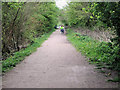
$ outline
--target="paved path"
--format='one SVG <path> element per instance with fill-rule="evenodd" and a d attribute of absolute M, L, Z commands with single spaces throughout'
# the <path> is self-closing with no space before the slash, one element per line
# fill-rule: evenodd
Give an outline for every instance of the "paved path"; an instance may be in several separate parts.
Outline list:
<path fill-rule="evenodd" d="M 84 56 L 83 56 L 78 52 L 75 49 L 67 40 L 66 36 L 61 34 L 60 33 L 58 30 L 54 32 L 53 33 L 49 39 L 44 42 L 41 47 L 37 49 L 37 51 L 29 56 L 23 61 L 12 70 L 4 75 L 3 80 L 3 88 L 106 88 L 117 87 L 117 84 L 109 82 L 106 82 L 106 77 L 105 77 L 100 73 L 98 73 L 94 70 L 94 66 L 93 65 L 89 65 Z"/>

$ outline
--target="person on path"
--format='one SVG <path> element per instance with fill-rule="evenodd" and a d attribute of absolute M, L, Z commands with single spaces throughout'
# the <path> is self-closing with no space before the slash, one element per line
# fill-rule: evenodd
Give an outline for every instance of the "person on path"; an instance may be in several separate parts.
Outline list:
<path fill-rule="evenodd" d="M 63 34 L 65 30 L 64 28 L 64 25 L 61 25 L 60 29 Z"/>

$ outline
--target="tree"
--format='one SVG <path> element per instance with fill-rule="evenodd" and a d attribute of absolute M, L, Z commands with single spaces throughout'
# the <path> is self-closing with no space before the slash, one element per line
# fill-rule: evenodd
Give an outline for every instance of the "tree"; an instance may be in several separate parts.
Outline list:
<path fill-rule="evenodd" d="M 36 2 L 32 3 L 16 2 L 3 2 L 2 5 L 2 24 L 3 31 L 2 32 L 2 51 L 3 57 L 4 59 L 8 57 L 10 55 L 17 51 L 19 51 L 22 47 L 26 47 L 28 44 L 32 44 L 33 43 L 35 38 L 40 37 L 45 33 L 46 33 L 52 30 L 56 24 L 57 22 L 57 20 L 58 14 L 57 14 L 59 10 L 56 6 L 54 2 Z"/>

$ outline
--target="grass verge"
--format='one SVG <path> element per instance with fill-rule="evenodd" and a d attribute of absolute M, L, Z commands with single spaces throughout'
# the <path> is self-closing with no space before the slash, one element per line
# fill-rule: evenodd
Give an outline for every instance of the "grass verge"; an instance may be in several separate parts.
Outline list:
<path fill-rule="evenodd" d="M 115 43 L 109 42 L 102 42 L 95 40 L 90 37 L 86 35 L 82 35 L 79 33 L 75 33 L 73 30 L 69 29 L 67 31 L 68 34 L 67 35 L 68 39 L 73 45 L 77 50 L 87 57 L 90 63 L 95 64 L 96 64 L 97 68 L 100 69 L 105 68 L 117 71 L 119 72 L 120 70 L 120 56 L 119 47 L 115 45 L 113 44 Z M 120 82 L 120 79 L 117 78 L 117 80 L 109 80 L 112 81 L 116 81 Z"/>
<path fill-rule="evenodd" d="M 35 39 L 34 43 L 33 44 L 28 46 L 27 48 L 23 49 L 22 49 L 19 51 L 14 53 L 14 55 L 10 57 L 5 60 L 2 61 L 2 70 L 3 74 L 8 71 L 10 70 L 23 60 L 24 60 L 26 56 L 28 56 L 32 53 L 36 51 L 38 47 L 40 47 L 42 43 L 46 40 L 47 40 L 54 30 L 48 33 L 46 33 L 40 37 Z"/>

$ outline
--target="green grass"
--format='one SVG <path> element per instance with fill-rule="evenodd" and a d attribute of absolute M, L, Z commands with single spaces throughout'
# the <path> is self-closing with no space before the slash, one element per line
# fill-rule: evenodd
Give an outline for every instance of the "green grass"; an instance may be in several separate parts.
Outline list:
<path fill-rule="evenodd" d="M 73 45 L 76 49 L 88 58 L 89 62 L 96 65 L 97 67 L 97 69 L 105 68 L 117 71 L 119 72 L 120 70 L 120 57 L 119 46 L 116 46 L 114 43 L 110 42 L 102 42 L 95 40 L 90 37 L 85 35 L 81 35 L 80 33 L 75 33 L 73 30 L 69 29 L 67 31 L 68 34 L 67 35 L 68 39 Z"/>
<path fill-rule="evenodd" d="M 110 79 L 106 81 L 113 82 L 120 82 L 120 78 L 118 77 L 113 78 L 115 79 Z"/>
<path fill-rule="evenodd" d="M 2 72 L 4 73 L 10 70 L 23 60 L 24 60 L 26 56 L 28 56 L 32 53 L 36 51 L 38 47 L 40 47 L 43 42 L 48 39 L 51 34 L 53 31 L 50 32 L 43 35 L 41 36 L 43 37 L 36 38 L 33 44 L 28 46 L 28 47 L 19 51 L 14 53 L 14 55 L 10 57 L 5 60 L 2 61 Z"/>
<path fill-rule="evenodd" d="M 91 61 L 93 60 L 94 61 L 98 60 L 99 57 L 101 57 L 101 55 L 99 55 L 96 53 L 94 52 L 96 52 L 96 48 L 99 46 L 100 42 L 97 41 L 92 39 L 93 38 L 87 37 L 89 36 L 84 36 L 79 33 L 76 33 L 71 30 L 67 30 L 68 32 L 68 36 L 67 34 L 68 39 L 74 46 L 74 47 L 84 55 L 88 56 Z M 96 63 L 98 62 L 94 62 L 92 63 Z M 93 58 L 94 56 L 94 60 Z"/>

